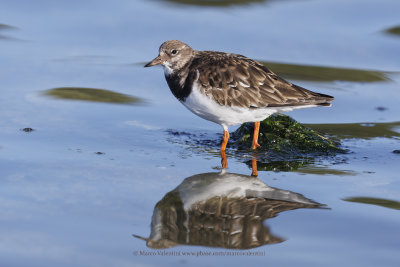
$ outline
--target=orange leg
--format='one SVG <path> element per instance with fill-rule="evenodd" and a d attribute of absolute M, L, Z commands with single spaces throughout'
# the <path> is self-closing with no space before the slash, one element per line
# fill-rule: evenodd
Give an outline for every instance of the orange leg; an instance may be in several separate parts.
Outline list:
<path fill-rule="evenodd" d="M 252 161 L 252 171 L 251 176 L 257 177 L 258 175 L 257 164 L 257 160 L 253 158 Z"/>
<path fill-rule="evenodd" d="M 225 169 L 228 167 L 227 159 L 225 153 L 225 149 L 227 145 L 229 138 L 229 132 L 226 130 L 224 130 L 224 133 L 222 142 L 220 150 L 221 158 L 221 160 L 222 168 Z"/>
<path fill-rule="evenodd" d="M 252 147 L 250 148 L 255 149 L 261 146 L 258 143 L 258 139 L 260 126 L 260 122 L 259 121 L 254 123 L 254 129 L 253 138 Z"/>
<path fill-rule="evenodd" d="M 225 151 L 225 149 L 227 145 L 229 138 L 229 132 L 226 130 L 224 130 L 224 133 L 222 142 L 221 146 L 220 151 Z"/>

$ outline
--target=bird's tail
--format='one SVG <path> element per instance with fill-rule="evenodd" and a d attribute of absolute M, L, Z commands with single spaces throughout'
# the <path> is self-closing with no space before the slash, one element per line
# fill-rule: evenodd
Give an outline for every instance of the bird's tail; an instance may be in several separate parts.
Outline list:
<path fill-rule="evenodd" d="M 301 89 L 306 96 L 306 101 L 309 105 L 310 104 L 321 106 L 331 106 L 331 102 L 334 101 L 334 97 L 329 95 L 319 93 L 308 90 L 301 87 L 298 88 Z"/>

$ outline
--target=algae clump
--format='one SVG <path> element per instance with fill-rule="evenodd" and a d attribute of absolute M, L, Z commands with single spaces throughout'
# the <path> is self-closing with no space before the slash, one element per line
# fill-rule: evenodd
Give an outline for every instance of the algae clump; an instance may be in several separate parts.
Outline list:
<path fill-rule="evenodd" d="M 115 92 L 110 90 L 94 88 L 72 87 L 61 87 L 59 88 L 55 88 L 45 91 L 43 95 L 49 96 L 60 99 L 64 99 L 84 101 L 99 102 L 107 103 L 126 104 L 138 104 L 142 102 L 142 99 L 132 96 Z"/>
<path fill-rule="evenodd" d="M 335 140 L 331 140 L 327 138 L 315 131 L 302 125 L 290 117 L 282 114 L 274 114 L 269 117 L 260 123 L 259 143 L 261 146 L 258 150 L 273 152 L 279 154 L 300 155 L 310 154 L 325 155 L 333 155 L 337 153 L 343 153 L 346 151 L 338 146 L 341 144 Z M 232 134 L 233 146 L 239 149 L 249 149 L 252 142 L 254 127 L 254 123 L 244 123 Z"/>

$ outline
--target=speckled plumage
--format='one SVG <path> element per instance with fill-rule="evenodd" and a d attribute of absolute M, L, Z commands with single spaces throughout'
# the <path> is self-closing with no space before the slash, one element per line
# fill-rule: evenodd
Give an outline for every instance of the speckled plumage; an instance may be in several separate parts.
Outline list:
<path fill-rule="evenodd" d="M 200 51 L 196 53 L 188 67 L 188 77 L 193 76 L 198 72 L 198 84 L 201 91 L 219 104 L 230 107 L 234 106 L 248 108 L 258 108 L 288 106 L 309 105 L 316 105 L 325 104 L 333 100 L 333 97 L 313 92 L 293 84 L 279 77 L 260 63 L 241 55 L 210 51 Z"/>
<path fill-rule="evenodd" d="M 194 50 L 187 45 L 177 40 L 172 40 L 162 44 L 160 48 L 160 56 L 163 51 L 166 56 L 170 56 L 163 62 L 167 62 L 166 78 L 169 86 L 172 92 L 179 100 L 184 101 L 190 93 L 195 82 L 201 92 L 220 105 L 231 107 L 256 108 L 292 106 L 311 105 L 328 105 L 329 102 L 333 101 L 333 97 L 326 95 L 313 92 L 284 80 L 260 63 L 241 55 L 214 51 L 198 51 Z M 179 60 L 173 61 L 174 56 L 170 52 L 173 50 L 178 51 L 176 56 L 180 56 Z"/>

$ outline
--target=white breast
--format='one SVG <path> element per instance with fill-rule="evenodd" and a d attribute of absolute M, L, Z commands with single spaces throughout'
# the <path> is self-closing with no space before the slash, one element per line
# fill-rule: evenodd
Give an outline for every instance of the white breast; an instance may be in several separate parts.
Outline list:
<path fill-rule="evenodd" d="M 191 94 L 181 103 L 186 107 L 195 114 L 207 120 L 212 121 L 223 126 L 225 130 L 230 125 L 241 124 L 245 122 L 254 122 L 263 120 L 274 113 L 275 113 L 281 110 L 278 108 L 258 108 L 252 109 L 248 108 L 224 106 L 219 104 L 209 97 L 203 94 L 199 89 L 195 81 Z"/>

